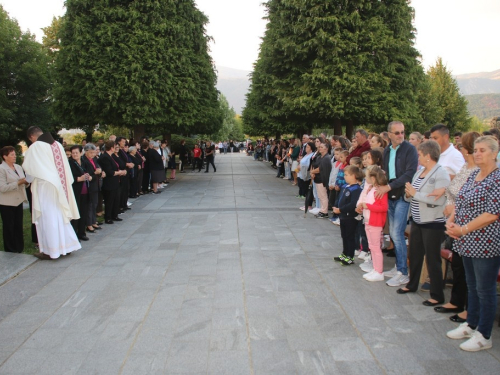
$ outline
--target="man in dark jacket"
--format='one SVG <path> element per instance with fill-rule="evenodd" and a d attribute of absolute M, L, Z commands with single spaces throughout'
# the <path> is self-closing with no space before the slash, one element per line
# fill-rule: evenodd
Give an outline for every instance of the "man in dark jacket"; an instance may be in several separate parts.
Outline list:
<path fill-rule="evenodd" d="M 412 181 L 413 176 L 416 172 L 418 164 L 418 156 L 416 148 L 408 142 L 404 140 L 404 124 L 399 121 L 394 121 L 388 124 L 388 131 L 391 144 L 384 149 L 383 168 L 387 175 L 390 184 L 377 188 L 377 197 L 381 197 L 388 192 L 389 204 L 388 218 L 389 220 L 389 229 L 391 238 L 394 243 L 396 258 L 396 267 L 390 271 L 384 272 L 384 276 L 391 277 L 387 282 L 387 286 L 396 286 L 406 285 L 409 281 L 407 263 L 407 247 L 404 233 L 407 225 L 408 212 L 410 204 L 404 200 L 404 194 L 405 184 Z"/>

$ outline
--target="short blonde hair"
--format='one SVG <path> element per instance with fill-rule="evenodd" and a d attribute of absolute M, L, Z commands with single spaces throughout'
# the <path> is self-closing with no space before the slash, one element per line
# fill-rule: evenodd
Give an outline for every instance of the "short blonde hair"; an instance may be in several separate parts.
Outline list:
<path fill-rule="evenodd" d="M 499 149 L 498 140 L 493 136 L 487 135 L 489 136 L 482 136 L 476 139 L 474 143 L 475 147 L 478 143 L 482 143 L 486 144 L 489 149 L 496 155 L 498 154 Z"/>

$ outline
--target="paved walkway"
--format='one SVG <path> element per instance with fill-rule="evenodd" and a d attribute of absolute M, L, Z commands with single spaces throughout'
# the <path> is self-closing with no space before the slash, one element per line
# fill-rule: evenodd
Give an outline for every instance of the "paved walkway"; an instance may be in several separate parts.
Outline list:
<path fill-rule="evenodd" d="M 341 249 L 339 229 L 327 221 L 306 217 L 297 209 L 302 202 L 295 198 L 297 189 L 284 180 L 275 178 L 275 172 L 266 164 L 240 154 L 216 156 L 217 173 L 185 173 L 161 194 L 141 197 L 125 215 L 122 223 L 107 226 L 83 245 L 83 249 L 58 261 L 38 261 L 0 288 L 0 374 L 294 374 L 500 374 L 500 328 L 494 327 L 494 349 L 473 354 L 460 351 L 458 342 L 447 339 L 444 332 L 457 326 L 444 316 L 421 304 L 425 295 L 400 295 L 383 283 L 367 283 L 358 266 L 342 267 L 331 260 Z M 388 269 L 392 260 L 386 259 Z"/>

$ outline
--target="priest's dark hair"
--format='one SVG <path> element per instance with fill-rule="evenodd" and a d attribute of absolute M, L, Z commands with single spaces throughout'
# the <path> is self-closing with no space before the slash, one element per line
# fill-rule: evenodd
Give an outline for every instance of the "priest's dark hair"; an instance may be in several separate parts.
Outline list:
<path fill-rule="evenodd" d="M 43 134 L 43 132 L 39 127 L 35 126 L 30 126 L 27 131 L 27 135 L 28 139 L 34 135 Z"/>

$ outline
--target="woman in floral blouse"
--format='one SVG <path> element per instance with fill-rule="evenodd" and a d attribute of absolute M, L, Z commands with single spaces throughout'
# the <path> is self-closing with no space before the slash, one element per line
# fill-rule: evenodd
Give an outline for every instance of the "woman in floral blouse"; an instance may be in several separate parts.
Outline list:
<path fill-rule="evenodd" d="M 448 332 L 447 337 L 454 339 L 469 339 L 460 345 L 461 349 L 468 351 L 477 351 L 492 348 L 491 334 L 497 306 L 496 282 L 500 266 L 500 248 L 498 244 L 500 240 L 500 171 L 495 164 L 499 146 L 496 138 L 489 136 L 482 136 L 475 141 L 474 150 L 474 160 L 479 170 L 472 172 L 469 178 L 459 191 L 456 201 L 455 211 L 450 217 L 447 223 L 447 234 L 455 239 L 453 249 L 461 255 L 463 260 L 468 290 L 468 312 L 467 321 L 463 323 L 457 328 Z"/>

